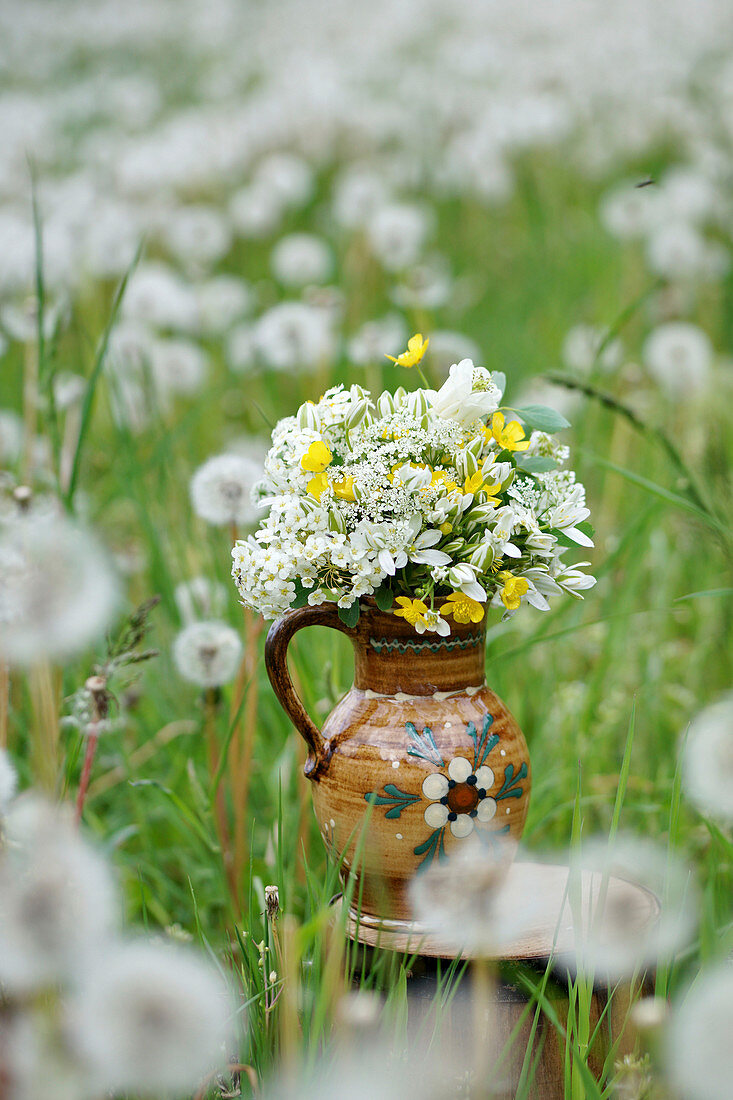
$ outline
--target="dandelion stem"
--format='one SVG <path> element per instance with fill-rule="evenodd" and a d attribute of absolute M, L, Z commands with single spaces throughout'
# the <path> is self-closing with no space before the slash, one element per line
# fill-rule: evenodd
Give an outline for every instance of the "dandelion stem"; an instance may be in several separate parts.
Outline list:
<path fill-rule="evenodd" d="M 214 812 L 217 834 L 221 851 L 226 880 L 236 915 L 240 913 L 238 891 L 227 816 L 225 793 L 220 781 L 214 793 Z M 205 737 L 210 775 L 212 783 L 219 772 L 219 748 L 216 730 L 216 715 L 218 703 L 218 694 L 215 688 L 206 688 L 204 701 L 205 715 Z"/>
<path fill-rule="evenodd" d="M 86 795 L 88 790 L 92 767 L 96 751 L 99 736 L 97 723 L 93 723 L 89 728 L 83 765 L 77 796 L 75 818 L 77 825 L 81 822 Z"/>

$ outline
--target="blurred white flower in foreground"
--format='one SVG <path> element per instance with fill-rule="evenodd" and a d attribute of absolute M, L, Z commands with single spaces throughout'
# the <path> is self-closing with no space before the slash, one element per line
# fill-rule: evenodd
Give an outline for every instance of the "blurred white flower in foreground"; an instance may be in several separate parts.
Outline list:
<path fill-rule="evenodd" d="M 95 641 L 108 625 L 117 603 L 118 587 L 107 557 L 89 531 L 62 517 L 29 517 L 9 523 L 0 534 L 0 652 L 13 664 L 27 665 L 47 659 L 60 660 L 73 656 Z"/>
<path fill-rule="evenodd" d="M 669 322 L 659 326 L 650 333 L 643 346 L 643 362 L 652 376 L 670 397 L 687 397 L 705 390 L 709 377 L 714 355 L 711 343 L 705 332 L 696 325 L 686 322 Z"/>
<path fill-rule="evenodd" d="M 251 499 L 252 487 L 262 477 L 263 467 L 255 461 L 242 455 L 226 453 L 207 460 L 194 474 L 190 486 L 192 504 L 196 514 L 209 523 L 216 525 L 236 524 L 243 525 L 255 522 L 258 517 L 258 509 Z"/>
<path fill-rule="evenodd" d="M 3 815 L 9 804 L 15 794 L 17 785 L 17 774 L 12 764 L 8 753 L 4 749 L 0 748 L 0 815 Z"/>
<path fill-rule="evenodd" d="M 29 991 L 77 977 L 79 962 L 108 935 L 112 927 L 116 901 L 112 882 L 105 864 L 96 853 L 81 842 L 72 821 L 48 803 L 27 795 L 14 803 L 4 822 L 6 845 L 0 865 L 0 985 L 12 991 Z"/>
<path fill-rule="evenodd" d="M 698 713 L 691 723 L 682 758 L 682 779 L 687 796 L 702 815 L 733 822 L 733 692 Z"/>
<path fill-rule="evenodd" d="M 683 1000 L 675 1007 L 667 1040 L 667 1067 L 670 1078 L 678 1093 L 687 1100 L 730 1100 L 733 1070 L 733 967 L 729 964 L 701 974 Z"/>
<path fill-rule="evenodd" d="M 178 670 L 183 678 L 206 688 L 218 687 L 232 680 L 237 670 L 242 648 L 242 643 L 236 631 L 223 622 L 213 621 L 194 622 L 178 634 L 174 643 L 174 657 Z"/>
<path fill-rule="evenodd" d="M 589 372 L 596 364 L 603 370 L 609 372 L 614 370 L 620 365 L 623 354 L 623 346 L 620 340 L 616 338 L 610 339 L 607 344 L 603 345 L 608 336 L 608 331 L 605 327 L 586 324 L 579 324 L 568 331 L 563 342 L 562 357 L 565 364 L 568 368 L 584 373 Z"/>
<path fill-rule="evenodd" d="M 271 257 L 271 266 L 274 277 L 285 287 L 301 287 L 311 284 L 321 284 L 328 280 L 332 272 L 333 262 L 331 252 L 327 244 L 317 236 L 306 233 L 294 233 L 282 238 L 274 247 Z"/>
<path fill-rule="evenodd" d="M 211 966 L 184 950 L 143 941 L 133 941 L 108 947 L 98 960 L 89 958 L 88 967 L 81 975 L 81 988 L 69 1005 L 72 1038 L 98 1083 L 99 1089 L 152 1093 L 161 1090 L 190 1091 L 213 1066 L 226 1063 L 225 1042 L 234 1010 L 223 981 Z"/>
<path fill-rule="evenodd" d="M 583 842 L 580 852 L 571 853 L 568 904 L 573 916 L 575 944 L 573 951 L 565 954 L 563 960 L 571 970 L 591 971 L 609 981 L 631 976 L 635 971 L 671 957 L 689 942 L 696 926 L 697 890 L 692 870 L 662 846 L 642 837 L 621 835 L 610 841 L 603 836 Z"/>
<path fill-rule="evenodd" d="M 507 876 L 517 844 L 495 835 L 477 834 L 448 855 L 445 860 L 437 860 L 416 876 L 411 885 L 410 894 L 413 910 L 420 927 L 457 952 L 466 951 L 472 956 L 490 957 L 498 954 L 521 935 L 529 926 L 537 910 L 531 896 L 514 897 Z"/>

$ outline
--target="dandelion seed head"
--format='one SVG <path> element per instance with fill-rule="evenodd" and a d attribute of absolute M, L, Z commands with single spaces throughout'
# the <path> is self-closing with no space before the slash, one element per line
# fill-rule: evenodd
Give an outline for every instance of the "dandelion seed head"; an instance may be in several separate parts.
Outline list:
<path fill-rule="evenodd" d="M 114 924 L 116 904 L 114 887 L 104 861 L 82 840 L 69 817 L 50 804 L 32 795 L 24 795 L 12 803 L 4 822 L 6 845 L 0 865 L 0 982 L 11 990 L 26 991 L 68 981 L 75 973 L 82 960 L 106 938 Z"/>
<path fill-rule="evenodd" d="M 283 237 L 274 248 L 271 257 L 271 266 L 274 277 L 285 287 L 303 287 L 309 284 L 321 284 L 329 279 L 333 266 L 331 251 L 326 243 L 314 234 L 298 233 Z"/>
<path fill-rule="evenodd" d="M 0 815 L 4 814 L 16 792 L 17 786 L 17 774 L 8 754 L 6 750 L 0 748 Z"/>
<path fill-rule="evenodd" d="M 226 1061 L 225 1044 L 229 1038 L 232 1005 L 226 985 L 214 968 L 182 948 L 133 940 L 107 949 L 99 962 L 93 960 L 81 976 L 80 987 L 70 1006 L 70 1039 L 96 1076 L 100 1090 L 154 1093 L 161 1090 L 192 1091 L 209 1070 Z"/>
<path fill-rule="evenodd" d="M 613 980 L 630 976 L 638 969 L 672 956 L 689 942 L 696 925 L 697 887 L 691 869 L 660 845 L 641 837 L 619 834 L 611 843 L 606 837 L 592 838 L 584 842 L 580 851 L 571 855 L 571 893 L 574 881 L 582 886 L 582 910 L 572 912 L 575 937 L 574 950 L 566 954 L 565 963 L 572 969 L 591 971 Z"/>
<path fill-rule="evenodd" d="M 197 576 L 189 581 L 178 584 L 174 591 L 174 598 L 183 622 L 188 625 L 201 619 L 218 619 L 223 615 L 227 602 L 227 591 L 224 586 L 203 576 Z"/>
<path fill-rule="evenodd" d="M 220 621 L 193 622 L 179 633 L 174 642 L 174 659 L 179 672 L 184 679 L 206 688 L 222 686 L 232 680 L 238 667 L 242 646 L 239 636 L 231 627 Z"/>
<path fill-rule="evenodd" d="M 209 459 L 195 472 L 190 485 L 191 500 L 195 513 L 209 523 L 221 526 L 230 524 L 245 525 L 252 523 L 258 518 L 258 507 L 251 501 L 252 488 L 262 476 L 262 466 L 250 458 L 239 454 L 225 453 Z"/>
<path fill-rule="evenodd" d="M 713 349 L 707 334 L 693 323 L 676 321 L 660 325 L 650 333 L 643 346 L 643 361 L 649 372 L 662 389 L 671 397 L 688 397 L 704 390 L 707 385 L 713 362 Z"/>
<path fill-rule="evenodd" d="M 410 897 L 415 915 L 420 925 L 436 936 L 441 942 L 459 951 L 464 950 L 475 956 L 490 956 L 499 952 L 523 931 L 533 912 L 526 899 L 515 904 L 508 893 L 507 873 L 516 848 L 514 843 L 500 838 L 494 834 L 490 839 L 476 836 L 416 876 L 411 885 Z"/>
<path fill-rule="evenodd" d="M 684 998 L 674 1009 L 666 1047 L 666 1060 L 669 1077 L 680 1094 L 691 1100 L 729 1100 L 733 1075 L 733 1047 L 731 1043 L 733 1032 L 733 967 L 727 965 L 702 973 Z"/>
<path fill-rule="evenodd" d="M 719 701 L 701 711 L 692 721 L 682 757 L 682 780 L 686 794 L 702 815 L 717 818 L 726 821 L 733 821 L 733 693 L 729 693 Z"/>
<path fill-rule="evenodd" d="M 108 559 L 91 533 L 62 516 L 35 516 L 31 514 L 7 525 L 0 534 L 0 650 L 11 664 L 28 665 L 44 659 L 61 660 L 71 657 L 96 640 L 109 624 L 117 603 L 118 587 Z"/>

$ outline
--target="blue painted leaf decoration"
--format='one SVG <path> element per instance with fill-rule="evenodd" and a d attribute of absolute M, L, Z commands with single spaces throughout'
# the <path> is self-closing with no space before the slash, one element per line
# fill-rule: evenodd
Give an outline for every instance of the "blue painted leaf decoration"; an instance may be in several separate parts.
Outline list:
<path fill-rule="evenodd" d="M 431 728 L 425 725 L 422 734 L 419 734 L 413 722 L 406 722 L 406 729 L 412 742 L 407 750 L 407 754 L 413 756 L 421 758 L 439 767 L 445 766 L 442 756 L 438 749 Z"/>

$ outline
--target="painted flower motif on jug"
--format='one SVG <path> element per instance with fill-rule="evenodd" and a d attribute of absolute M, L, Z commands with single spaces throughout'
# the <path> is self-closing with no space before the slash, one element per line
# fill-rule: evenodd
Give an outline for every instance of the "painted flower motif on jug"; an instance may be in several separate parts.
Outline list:
<path fill-rule="evenodd" d="M 422 856 L 421 866 L 444 855 L 444 841 L 446 829 L 457 839 L 463 839 L 495 818 L 500 801 L 511 798 L 521 798 L 525 791 L 520 782 L 528 776 L 528 765 L 523 761 L 516 773 L 513 762 L 505 766 L 503 779 L 499 786 L 495 770 L 486 761 L 499 743 L 499 735 L 491 732 L 494 716 L 485 714 L 479 734 L 473 721 L 466 726 L 466 732 L 473 743 L 473 760 L 458 754 L 446 762 L 437 746 L 432 730 L 426 725 L 420 733 L 412 722 L 405 723 L 410 742 L 407 754 L 419 758 L 438 769 L 425 776 L 419 794 L 403 791 L 392 783 L 386 784 L 381 792 L 367 792 L 363 797 L 374 805 L 386 807 L 385 816 L 390 819 L 399 818 L 403 812 L 424 800 L 428 803 L 423 812 L 425 823 L 431 830 L 427 839 L 413 849 L 415 855 Z M 490 831 L 503 834 L 509 832 L 509 824 Z"/>

